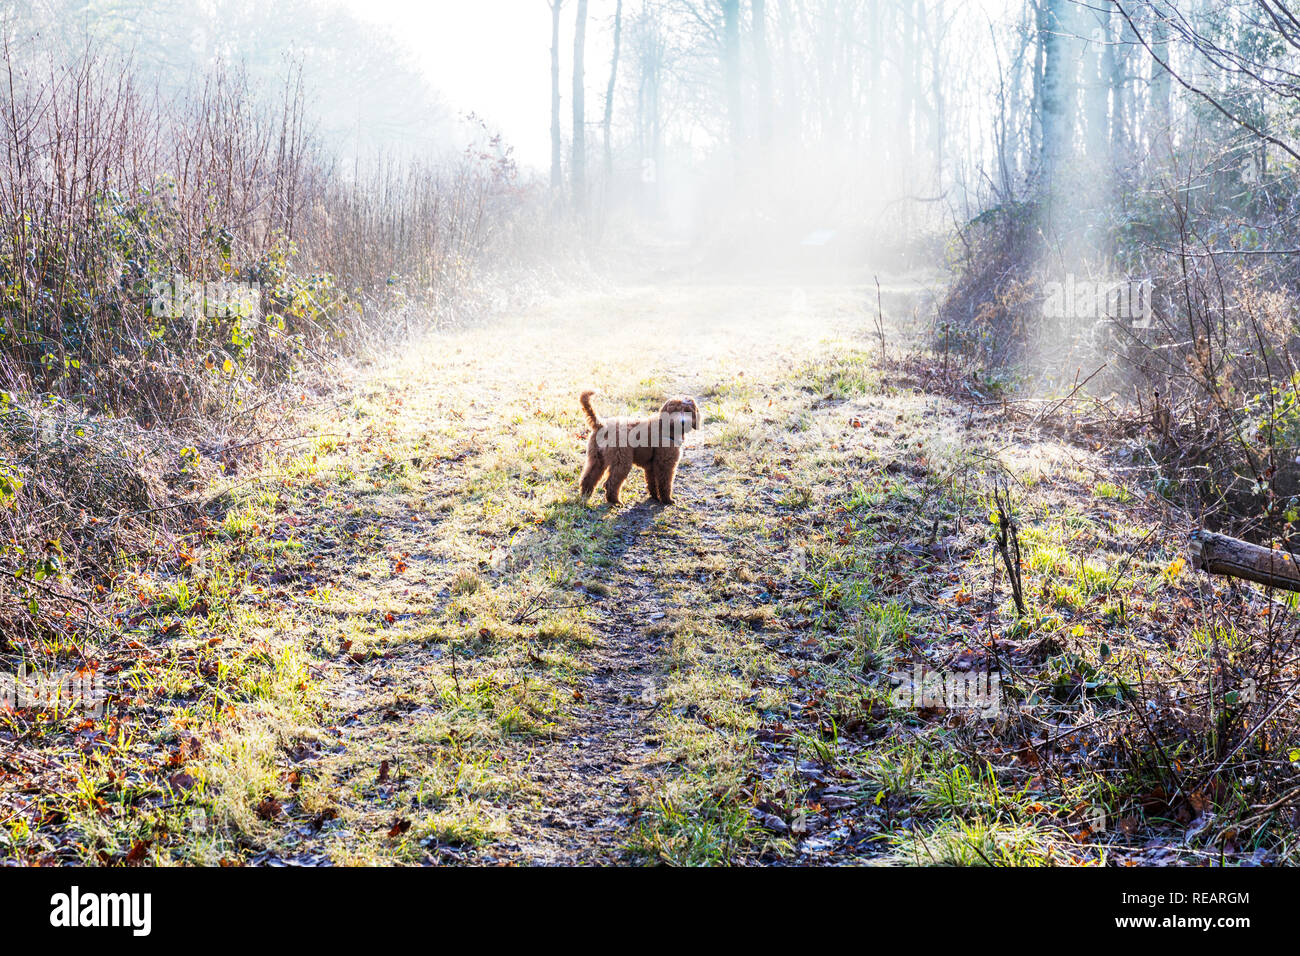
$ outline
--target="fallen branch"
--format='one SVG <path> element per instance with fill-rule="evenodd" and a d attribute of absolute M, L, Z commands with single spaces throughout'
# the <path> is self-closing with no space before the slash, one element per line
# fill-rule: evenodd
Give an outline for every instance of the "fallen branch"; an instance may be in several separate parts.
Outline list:
<path fill-rule="evenodd" d="M 1293 591 L 1300 591 L 1300 565 L 1292 554 L 1286 551 L 1271 549 L 1229 536 L 1203 530 L 1192 531 L 1189 541 L 1190 560 L 1193 568 L 1211 573 L 1240 578 L 1268 586 Z"/>

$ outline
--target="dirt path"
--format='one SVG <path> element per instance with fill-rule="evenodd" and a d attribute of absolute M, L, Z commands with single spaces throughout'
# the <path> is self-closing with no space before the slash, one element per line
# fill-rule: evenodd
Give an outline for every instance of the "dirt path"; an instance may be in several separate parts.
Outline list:
<path fill-rule="evenodd" d="M 692 693 L 736 695 L 736 672 L 750 650 L 714 669 L 690 666 L 694 655 L 721 661 L 722 639 L 708 631 L 735 601 L 708 606 L 707 587 L 738 546 L 735 523 L 753 520 L 763 505 L 747 493 L 745 422 L 789 415 L 765 395 L 802 364 L 860 348 L 874 331 L 875 286 L 805 286 L 778 280 L 766 283 L 622 286 L 506 315 L 483 329 L 428 338 L 388 368 L 357 381 L 350 399 L 313 423 L 320 437 L 304 455 L 286 461 L 279 490 L 251 505 L 260 533 L 289 543 L 258 571 L 267 583 L 290 585 L 250 599 L 275 647 L 296 646 L 307 652 L 308 700 L 244 731 L 279 740 L 272 784 L 224 754 L 211 774 L 227 801 L 237 791 L 243 799 L 216 811 L 255 835 L 261 863 L 494 861 L 528 863 L 588 863 L 654 852 L 685 756 L 726 753 L 724 773 L 736 772 L 754 728 L 754 715 L 710 719 L 703 731 L 726 736 L 722 744 L 670 725 L 697 721 L 708 700 L 688 701 Z M 575 397 L 588 384 L 597 388 L 601 414 L 651 411 L 668 393 L 694 394 L 702 401 L 706 425 L 691 438 L 681 467 L 679 504 L 667 509 L 647 501 L 639 473 L 629 481 L 623 506 L 579 505 L 574 491 L 585 431 Z M 770 567 L 742 571 L 750 581 Z M 913 284 L 891 297 L 915 295 Z"/>
<path fill-rule="evenodd" d="M 221 509 L 199 518 L 169 566 L 134 568 L 116 586 L 125 655 L 109 671 L 123 689 L 117 712 L 49 737 L 67 758 L 64 768 L 24 742 L 22 770 L 46 775 L 19 798 L 17 757 L 6 764 L 7 805 L 26 808 L 9 837 L 29 861 L 294 865 L 860 862 L 1026 864 L 1221 860 L 1232 831 L 1192 844 L 1205 795 L 1170 804 L 1178 785 L 1128 744 L 1155 726 L 1131 691 L 1154 673 L 1192 694 L 1219 634 L 1221 611 L 1188 581 L 1178 534 L 1152 535 L 1170 516 L 1108 463 L 1085 427 L 1071 444 L 1000 402 L 968 399 L 971 383 L 904 350 L 899 328 L 923 305 L 921 281 L 882 283 L 887 354 L 882 363 L 874 283 L 828 285 L 773 277 L 729 284 L 688 276 L 619 285 L 510 312 L 476 330 L 431 336 L 322 393 L 264 468 L 233 476 Z M 618 508 L 576 496 L 587 430 L 576 396 L 590 386 L 601 414 L 648 413 L 675 392 L 697 397 L 705 423 L 686 443 L 674 507 L 651 505 L 634 475 Z M 1011 676 L 996 712 L 978 714 L 900 697 L 915 670 L 953 675 L 997 669 Z M 1017 613 L 988 537 L 994 483 L 1013 485 L 1029 614 Z M 1171 710 L 1164 745 L 1190 738 Z M 9 732 L 26 743 L 38 728 L 14 725 Z M 1241 844 L 1252 861 L 1270 847 Z"/>
<path fill-rule="evenodd" d="M 635 803 L 643 775 L 655 773 L 655 713 L 659 706 L 655 689 L 661 666 L 662 639 L 646 633 L 647 625 L 662 617 L 662 593 L 650 575 L 632 570 L 619 570 L 611 578 L 622 598 L 616 606 L 596 608 L 592 621 L 600 637 L 584 658 L 590 672 L 578 682 L 566 735 L 531 754 L 532 778 L 539 792 L 538 804 L 518 833 L 524 839 L 503 841 L 493 856 L 529 864 L 610 863 L 620 858 L 626 841 L 630 807 Z M 648 549 L 640 536 L 653 517 L 652 506 L 643 502 L 631 506 L 609 546 L 625 569 L 640 567 Z"/>

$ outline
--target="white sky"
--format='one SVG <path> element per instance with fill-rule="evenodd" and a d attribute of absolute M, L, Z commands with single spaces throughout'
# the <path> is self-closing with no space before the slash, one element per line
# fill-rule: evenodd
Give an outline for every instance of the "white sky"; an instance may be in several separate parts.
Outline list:
<path fill-rule="evenodd" d="M 504 133 L 522 165 L 549 166 L 551 14 L 547 0 L 339 0 L 361 19 L 390 27 L 425 70 L 431 82 L 456 112 L 475 112 Z M 587 31 L 587 90 L 587 112 L 589 121 L 603 111 L 603 89 L 607 76 L 610 44 L 607 37 L 614 4 L 605 0 L 590 0 Z M 566 0 L 561 14 L 561 67 L 562 117 L 567 139 L 571 118 L 571 64 L 576 0 Z"/>

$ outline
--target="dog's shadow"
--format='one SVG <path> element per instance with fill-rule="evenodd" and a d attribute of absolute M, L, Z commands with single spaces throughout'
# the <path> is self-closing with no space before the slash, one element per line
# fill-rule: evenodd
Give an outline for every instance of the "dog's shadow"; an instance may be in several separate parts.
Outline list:
<path fill-rule="evenodd" d="M 602 503 L 592 506 L 580 501 L 568 500 L 556 501 L 548 508 L 544 523 L 553 528 L 560 519 L 569 519 L 576 526 L 588 528 L 601 523 L 607 523 L 613 532 L 612 536 L 599 547 L 599 554 L 613 563 L 619 560 L 666 510 L 666 506 L 651 499 L 646 499 L 632 504 L 610 505 Z"/>

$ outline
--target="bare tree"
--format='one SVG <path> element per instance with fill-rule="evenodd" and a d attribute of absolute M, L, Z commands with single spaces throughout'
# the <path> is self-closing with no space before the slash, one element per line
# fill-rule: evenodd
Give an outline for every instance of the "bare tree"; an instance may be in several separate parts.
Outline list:
<path fill-rule="evenodd" d="M 739 0 L 721 0 L 723 19 L 723 68 L 726 93 L 727 114 L 730 127 L 731 145 L 734 160 L 738 167 L 741 160 L 743 144 L 743 131 L 740 65 L 740 13 Z"/>
<path fill-rule="evenodd" d="M 1110 159 L 1110 85 L 1113 74 L 1114 45 L 1110 36 L 1110 10 L 1102 8 L 1085 11 L 1085 19 L 1091 26 L 1084 61 L 1084 99 L 1086 142 L 1088 161 L 1095 166 L 1108 163 Z"/>
<path fill-rule="evenodd" d="M 1038 160 L 1038 171 L 1043 185 L 1049 193 L 1054 187 L 1056 176 L 1065 147 L 1067 123 L 1067 108 L 1065 30 L 1064 8 L 1067 0 L 1041 0 L 1039 8 L 1038 40 L 1042 63 L 1040 94 L 1035 108 L 1040 118 L 1042 132 Z"/>
<path fill-rule="evenodd" d="M 664 127 L 661 96 L 668 59 L 668 36 L 662 19 L 662 12 L 658 4 L 645 3 L 631 22 L 628 53 L 636 89 L 636 144 L 641 162 L 641 186 L 645 212 L 650 215 L 657 209 L 664 154 Z"/>
<path fill-rule="evenodd" d="M 563 0 L 548 0 L 552 15 L 551 72 L 551 187 L 557 190 L 563 185 L 562 168 L 562 136 L 560 118 L 560 71 L 559 48 L 560 16 Z"/>
<path fill-rule="evenodd" d="M 585 54 L 585 36 L 588 0 L 578 0 L 574 44 L 573 87 L 573 120 L 571 176 L 574 206 L 580 212 L 584 211 L 586 206 L 585 84 L 584 58 Z"/>
<path fill-rule="evenodd" d="M 1165 12 L 1153 3 L 1151 11 L 1152 22 L 1151 33 L 1152 57 L 1147 119 L 1146 127 L 1148 147 L 1154 151 L 1163 143 L 1167 143 L 1170 125 L 1172 121 L 1171 74 L 1167 65 L 1170 61 L 1170 31 Z"/>
<path fill-rule="evenodd" d="M 605 171 L 605 179 L 607 187 L 613 176 L 613 153 L 611 139 L 614 94 L 616 89 L 621 41 L 623 0 L 617 0 L 613 31 L 613 48 L 610 72 L 605 98 L 603 124 L 603 140 Z"/>
<path fill-rule="evenodd" d="M 1276 98 L 1280 102 L 1300 100 L 1300 75 L 1293 71 L 1286 59 L 1278 60 L 1269 52 L 1273 43 L 1226 45 L 1184 16 L 1172 0 L 1109 0 L 1125 21 L 1126 29 L 1162 72 L 1158 75 L 1172 79 L 1235 126 L 1257 138 L 1258 142 L 1275 146 L 1300 161 L 1300 149 L 1258 117 L 1252 116 L 1221 89 L 1224 77 L 1237 77 L 1239 82 L 1248 83 L 1260 97 Z M 1281 0 L 1254 0 L 1253 5 L 1262 11 L 1266 19 L 1256 21 L 1251 27 L 1292 55 L 1300 48 L 1300 17 Z M 1162 44 L 1156 29 L 1147 30 L 1141 21 L 1144 8 L 1149 12 L 1151 23 L 1159 22 L 1162 30 L 1169 30 L 1181 47 L 1200 58 L 1207 75 L 1197 75 L 1195 71 L 1174 68 L 1167 43 Z"/>
<path fill-rule="evenodd" d="M 771 74 L 771 64 L 766 32 L 766 0 L 752 0 L 752 29 L 758 87 L 758 134 L 760 147 L 768 147 L 772 138 L 772 114 L 773 110 Z"/>

